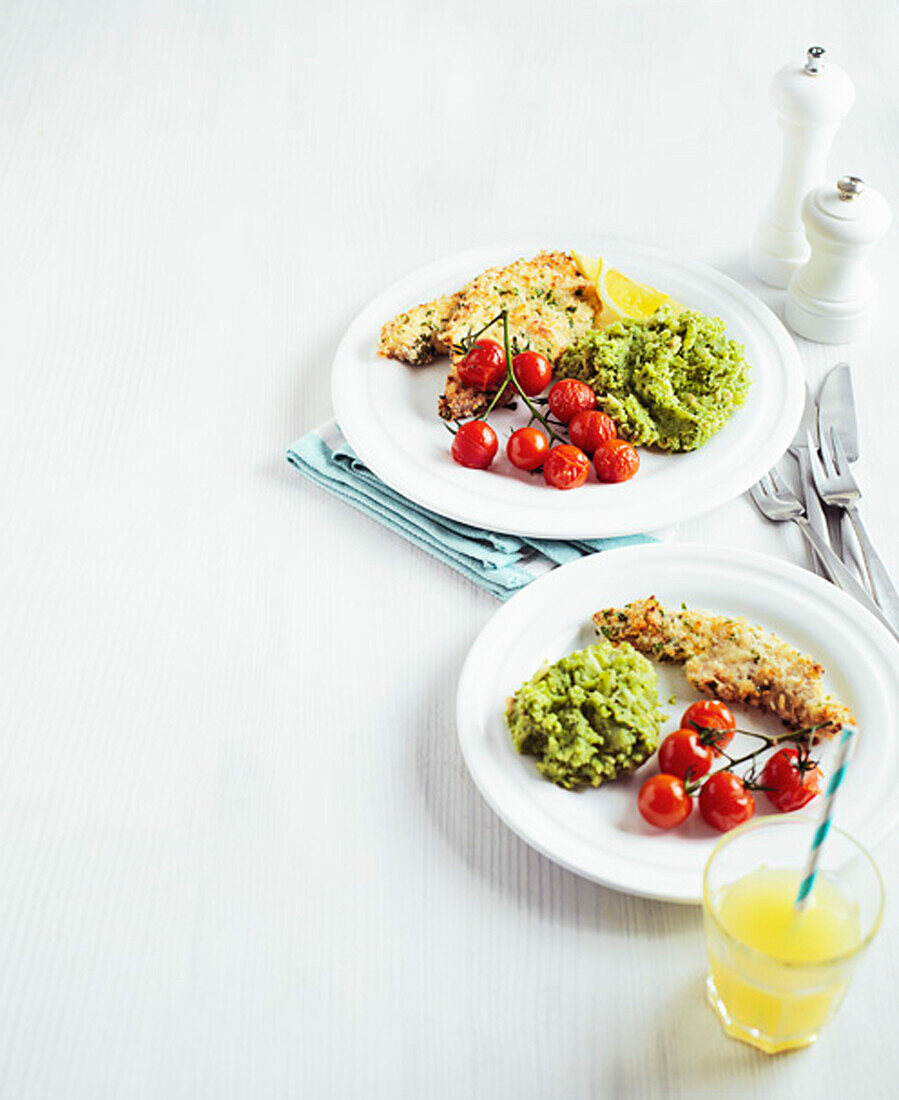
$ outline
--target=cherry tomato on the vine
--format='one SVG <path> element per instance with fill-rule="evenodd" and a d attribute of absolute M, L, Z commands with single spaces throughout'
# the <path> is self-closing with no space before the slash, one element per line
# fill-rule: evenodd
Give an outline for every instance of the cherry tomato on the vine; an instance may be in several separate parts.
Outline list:
<path fill-rule="evenodd" d="M 596 409 L 585 409 L 575 414 L 570 421 L 568 427 L 569 435 L 572 443 L 579 447 L 589 455 L 593 455 L 600 446 L 616 436 L 617 430 L 614 421 L 604 413 Z"/>
<path fill-rule="evenodd" d="M 627 441 L 617 438 L 612 438 L 601 444 L 596 450 L 594 456 L 594 464 L 598 478 L 604 482 L 620 482 L 630 479 L 636 474 L 640 464 L 640 459 L 634 447 Z"/>
<path fill-rule="evenodd" d="M 547 484 L 555 488 L 565 490 L 579 487 L 586 481 L 590 466 L 589 460 L 585 454 L 576 447 L 563 444 L 552 448 L 543 464 L 544 478 Z"/>
<path fill-rule="evenodd" d="M 819 768 L 795 747 L 787 747 L 777 751 L 766 763 L 762 772 L 761 781 L 772 804 L 781 812 L 789 812 L 803 807 L 820 793 L 822 774 Z"/>
<path fill-rule="evenodd" d="M 746 822 L 753 816 L 755 808 L 754 798 L 742 779 L 730 771 L 719 771 L 710 776 L 701 787 L 699 797 L 699 809 L 704 820 L 714 828 L 722 832 L 728 831 Z"/>
<path fill-rule="evenodd" d="M 453 459 L 461 465 L 472 468 L 485 469 L 491 464 L 498 450 L 498 439 L 492 427 L 483 420 L 471 420 L 460 425 L 454 437 L 451 449 Z"/>
<path fill-rule="evenodd" d="M 563 379 L 553 385 L 548 394 L 549 409 L 555 417 L 563 423 L 567 424 L 578 412 L 595 408 L 596 404 L 595 392 L 584 382 L 577 379 Z"/>
<path fill-rule="evenodd" d="M 662 772 L 674 775 L 683 780 L 695 780 L 707 774 L 711 769 L 715 755 L 711 747 L 703 743 L 698 732 L 690 728 L 681 728 L 668 735 L 661 743 L 658 754 L 659 765 Z"/>
<path fill-rule="evenodd" d="M 497 341 L 484 339 L 476 342 L 464 357 L 456 365 L 457 376 L 464 384 L 479 390 L 485 390 L 498 386 L 505 375 L 506 369 L 505 351 Z"/>
<path fill-rule="evenodd" d="M 677 826 L 687 819 L 693 809 L 693 800 L 686 792 L 683 782 L 676 776 L 668 774 L 657 774 L 646 780 L 640 790 L 638 797 L 638 808 L 641 814 L 649 824 L 661 829 L 667 829 Z"/>
<path fill-rule="evenodd" d="M 515 431 L 508 440 L 506 450 L 509 460 L 516 468 L 528 471 L 534 471 L 543 464 L 549 452 L 549 444 L 546 436 L 535 427 L 525 427 Z"/>
<path fill-rule="evenodd" d="M 723 731 L 712 739 L 707 735 L 704 739 L 712 745 L 717 755 L 728 746 L 733 739 L 736 723 L 734 716 L 728 707 L 719 700 L 699 700 L 687 707 L 681 719 L 681 728 L 698 728 L 702 731 L 713 730 Z"/>
<path fill-rule="evenodd" d="M 512 369 L 515 377 L 525 394 L 529 396 L 535 396 L 541 393 L 551 381 L 552 375 L 552 367 L 550 361 L 541 353 L 534 351 L 524 351 L 515 356 L 512 361 Z"/>

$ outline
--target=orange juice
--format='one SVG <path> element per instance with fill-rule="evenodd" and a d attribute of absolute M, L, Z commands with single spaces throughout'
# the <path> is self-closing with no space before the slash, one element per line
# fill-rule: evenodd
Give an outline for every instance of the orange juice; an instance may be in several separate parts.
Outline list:
<path fill-rule="evenodd" d="M 728 1033 L 772 1053 L 809 1044 L 837 1008 L 851 976 L 850 960 L 863 942 L 858 904 L 848 898 L 835 882 L 820 874 L 802 912 L 797 912 L 794 905 L 801 878 L 799 869 L 762 866 L 724 885 L 712 896 L 707 922 L 710 964 L 709 995 Z"/>

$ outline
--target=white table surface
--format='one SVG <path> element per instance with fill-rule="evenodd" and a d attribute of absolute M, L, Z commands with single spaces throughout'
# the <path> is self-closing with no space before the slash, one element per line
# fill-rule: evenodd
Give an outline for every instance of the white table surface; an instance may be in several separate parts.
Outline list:
<path fill-rule="evenodd" d="M 7 0 L 0 10 L 0 463 L 3 492 L 0 660 L 0 1093 L 4 1098 L 209 1097 L 757 1097 L 895 1095 L 899 908 L 891 895 L 884 928 L 832 1029 L 814 1049 L 773 1060 L 723 1038 L 703 1001 L 700 911 L 633 899 L 580 880 L 528 849 L 485 806 L 464 769 L 453 726 L 454 686 L 467 648 L 497 606 L 490 597 L 305 482 L 283 462 L 286 444 L 329 415 L 328 364 L 348 320 L 385 283 L 447 252 L 536 233 L 560 248 L 578 228 L 630 237 L 712 263 L 782 309 L 782 296 L 752 281 L 744 264 L 750 232 L 777 165 L 778 137 L 765 89 L 774 70 L 818 41 L 854 76 L 859 97 L 833 148 L 831 174 L 860 173 L 899 210 L 896 81 L 899 23 L 894 2 L 637 3 L 227 2 L 195 4 Z M 850 349 L 800 345 L 812 381 L 843 356 L 855 365 L 866 517 L 889 566 L 899 576 L 894 328 L 899 279 L 895 230 L 871 260 L 885 303 L 867 340 Z M 805 560 L 796 532 L 772 528 L 741 498 L 680 528 L 677 535 Z M 891 888 L 899 875 L 899 836 L 877 851 Z"/>

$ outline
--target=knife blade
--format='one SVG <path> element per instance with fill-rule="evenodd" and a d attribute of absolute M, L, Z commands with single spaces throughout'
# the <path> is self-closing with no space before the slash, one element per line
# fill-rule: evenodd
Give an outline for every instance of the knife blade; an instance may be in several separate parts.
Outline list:
<path fill-rule="evenodd" d="M 820 392 L 818 407 L 818 423 L 819 437 L 829 438 L 830 430 L 835 431 L 850 463 L 858 459 L 860 452 L 850 365 L 843 361 L 832 368 L 825 377 Z M 835 549 L 844 562 L 851 567 L 857 555 L 852 552 L 851 521 L 845 510 L 839 509 L 835 529 Z M 859 557 L 855 564 L 864 580 L 867 574 L 866 565 Z"/>
<path fill-rule="evenodd" d="M 817 409 L 809 388 L 806 383 L 804 408 L 798 431 L 787 449 L 795 458 L 799 467 L 800 483 L 800 493 L 810 525 L 826 544 L 830 546 L 830 541 L 823 506 L 814 487 L 809 461 L 808 440 L 810 436 L 815 447 L 819 446 Z M 813 555 L 813 566 L 820 575 L 827 575 L 817 555 Z"/>
<path fill-rule="evenodd" d="M 827 437 L 831 429 L 835 429 L 850 462 L 855 462 L 859 456 L 858 434 L 850 367 L 848 363 L 842 362 L 833 367 L 825 377 L 819 396 L 817 422 L 819 437 Z"/>
<path fill-rule="evenodd" d="M 850 367 L 848 363 L 842 361 L 832 368 L 825 377 L 820 392 L 817 418 L 819 437 L 829 438 L 830 429 L 835 430 L 850 462 L 856 461 L 859 456 L 858 434 Z M 835 517 L 832 529 L 834 547 L 841 558 L 846 562 L 848 554 L 854 559 L 850 549 L 853 544 L 850 534 L 851 526 L 848 516 L 841 509 Z"/>

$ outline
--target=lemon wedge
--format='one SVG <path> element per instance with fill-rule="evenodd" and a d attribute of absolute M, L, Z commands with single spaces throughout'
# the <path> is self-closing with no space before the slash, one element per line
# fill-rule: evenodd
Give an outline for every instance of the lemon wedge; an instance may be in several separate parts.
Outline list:
<path fill-rule="evenodd" d="M 675 313 L 680 312 L 683 307 L 668 295 L 648 285 L 638 283 L 616 270 L 600 265 L 596 286 L 604 308 L 612 311 L 619 317 L 643 321 L 649 319 L 663 304 L 671 307 Z"/>
<path fill-rule="evenodd" d="M 603 264 L 602 258 L 595 259 L 573 250 L 571 255 L 581 275 L 594 284 L 603 307 L 599 320 L 600 328 L 616 320 L 624 318 L 643 321 L 649 318 L 663 305 L 669 306 L 676 315 L 685 308 L 668 295 L 648 285 L 638 283 L 622 273 Z"/>
<path fill-rule="evenodd" d="M 572 249 L 571 255 L 581 275 L 595 285 L 598 279 L 601 265 L 601 260 L 596 260 Z"/>

